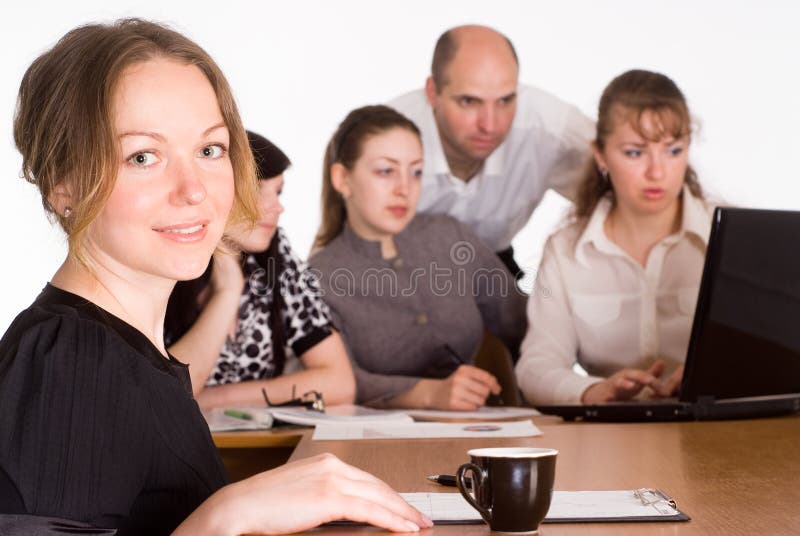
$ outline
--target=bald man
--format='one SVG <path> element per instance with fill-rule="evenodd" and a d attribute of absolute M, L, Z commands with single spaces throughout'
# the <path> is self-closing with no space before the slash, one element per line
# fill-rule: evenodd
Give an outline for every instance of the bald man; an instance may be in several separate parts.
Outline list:
<path fill-rule="evenodd" d="M 436 43 L 430 76 L 424 88 L 399 97 L 389 104 L 415 122 L 422 131 L 425 157 L 422 192 L 418 208 L 420 212 L 449 214 L 467 225 L 496 252 L 513 274 L 520 278 L 522 272 L 513 258 L 512 239 L 526 224 L 547 190 L 551 188 L 572 200 L 590 155 L 590 142 L 594 137 L 594 123 L 576 108 L 541 90 L 518 84 L 518 59 L 511 41 L 491 28 L 480 26 L 460 26 L 445 32 Z"/>

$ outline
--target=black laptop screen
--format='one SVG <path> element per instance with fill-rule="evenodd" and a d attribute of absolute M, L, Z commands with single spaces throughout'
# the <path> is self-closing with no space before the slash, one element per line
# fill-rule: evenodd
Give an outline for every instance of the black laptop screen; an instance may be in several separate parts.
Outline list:
<path fill-rule="evenodd" d="M 692 402 L 705 395 L 720 398 L 775 395 L 800 392 L 800 212 L 718 208 L 714 216 L 714 223 L 690 343 L 681 395 L 681 399 Z"/>

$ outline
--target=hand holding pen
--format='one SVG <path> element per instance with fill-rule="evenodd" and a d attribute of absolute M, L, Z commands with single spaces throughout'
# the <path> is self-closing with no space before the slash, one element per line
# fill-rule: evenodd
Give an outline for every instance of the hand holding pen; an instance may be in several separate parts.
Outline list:
<path fill-rule="evenodd" d="M 458 367 L 449 377 L 444 380 L 447 389 L 442 394 L 448 397 L 447 404 L 449 409 L 474 410 L 484 405 L 489 397 L 499 395 L 501 388 L 497 380 L 493 375 L 486 371 L 465 363 L 450 345 L 445 344 L 444 348 Z"/>

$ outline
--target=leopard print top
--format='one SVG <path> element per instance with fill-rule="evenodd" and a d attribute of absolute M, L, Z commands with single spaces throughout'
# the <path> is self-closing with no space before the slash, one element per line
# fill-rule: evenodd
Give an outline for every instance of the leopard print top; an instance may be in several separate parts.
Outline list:
<path fill-rule="evenodd" d="M 308 269 L 308 265 L 295 255 L 283 231 L 279 228 L 274 239 L 279 240 L 278 250 L 282 260 L 283 270 L 279 277 L 267 278 L 268 270 L 276 270 L 276 265 L 262 267 L 251 254 L 247 256 L 243 268 L 246 284 L 241 298 L 236 336 L 228 338 L 207 383 L 212 386 L 251 380 L 272 378 L 275 374 L 270 327 L 270 306 L 272 299 L 272 289 L 266 284 L 269 279 L 279 281 L 284 303 L 282 311 L 284 331 L 287 347 L 287 363 L 299 356 L 331 334 L 331 319 L 328 307 L 321 299 L 317 280 Z"/>

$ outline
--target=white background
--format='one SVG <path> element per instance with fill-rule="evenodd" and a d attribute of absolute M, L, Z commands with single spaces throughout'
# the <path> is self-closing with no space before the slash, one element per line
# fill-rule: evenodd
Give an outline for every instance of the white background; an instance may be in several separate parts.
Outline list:
<path fill-rule="evenodd" d="M 118 2 L 79 0 L 54 4 L 20 0 L 5 6 L 0 17 L 0 227 L 2 242 L 0 289 L 0 332 L 4 331 L 15 315 L 33 300 L 67 253 L 63 233 L 46 221 L 36 189 L 19 177 L 21 159 L 13 145 L 11 124 L 18 85 L 28 64 L 74 25 L 134 15 L 169 23 L 199 43 L 218 61 L 234 89 L 246 126 L 273 139 L 295 162 L 286 177 L 282 223 L 298 253 L 306 256 L 318 223 L 322 154 L 328 138 L 349 109 L 369 103 L 379 103 L 424 84 L 434 43 L 441 31 L 458 24 L 481 23 L 496 27 L 514 40 L 521 62 L 521 81 L 549 90 L 594 117 L 599 93 L 612 77 L 629 68 L 655 69 L 671 76 L 685 92 L 700 128 L 693 142 L 691 157 L 703 184 L 726 201 L 746 206 L 800 209 L 797 155 L 800 139 L 800 3 L 789 0 L 733 1 L 568 0 L 564 1 L 459 0 L 347 1 L 154 1 Z M 535 270 L 544 239 L 565 212 L 565 202 L 551 193 L 514 244 L 521 265 Z"/>

